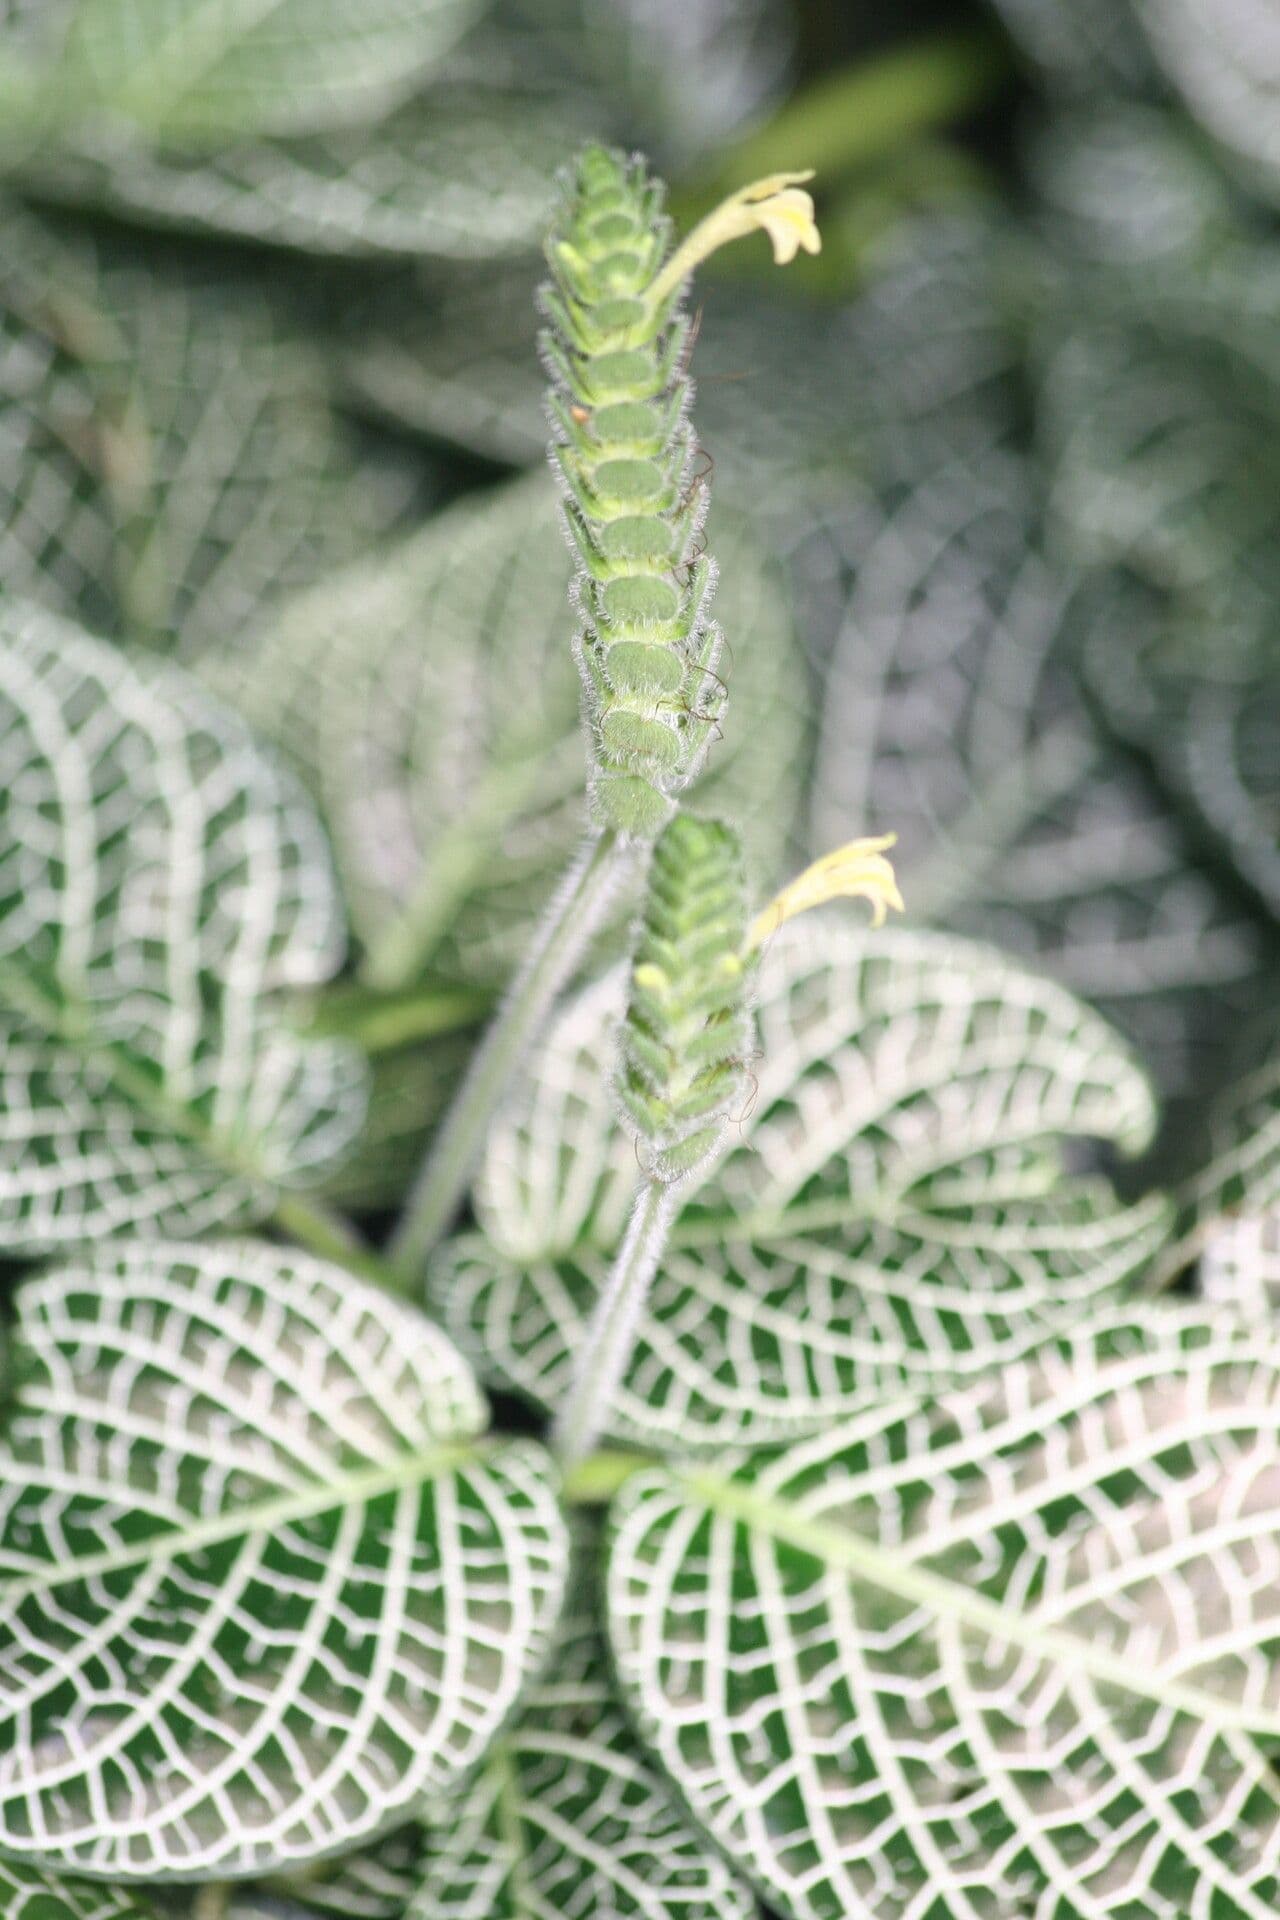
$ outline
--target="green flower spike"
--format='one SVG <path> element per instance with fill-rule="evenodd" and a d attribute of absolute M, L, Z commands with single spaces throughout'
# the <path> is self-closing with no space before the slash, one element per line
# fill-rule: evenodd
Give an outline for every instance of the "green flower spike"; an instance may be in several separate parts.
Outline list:
<path fill-rule="evenodd" d="M 666 827 L 653 849 L 645 908 L 631 974 L 629 1002 L 621 1033 L 618 1092 L 626 1122 L 636 1138 L 649 1176 L 667 1186 L 686 1180 L 715 1152 L 731 1115 L 742 1103 L 750 1038 L 744 941 L 746 918 L 741 853 L 737 836 L 725 825 L 680 814 Z"/>
<path fill-rule="evenodd" d="M 583 622 L 576 644 L 591 751 L 591 802 L 597 825 L 643 841 L 655 838 L 718 733 L 726 693 L 717 672 L 723 637 L 708 613 L 716 576 L 700 534 L 708 495 L 688 414 L 692 388 L 685 369 L 692 335 L 683 292 L 692 269 L 718 247 L 757 229 L 769 233 L 780 262 L 819 245 L 809 196 L 795 184 L 803 175 L 778 176 L 735 193 L 672 253 L 660 187 L 636 159 L 590 147 L 579 158 L 566 184 L 563 211 L 546 249 L 552 276 L 541 297 L 548 323 L 541 345 L 551 380 L 552 457 L 563 479 L 565 518 L 580 564 L 574 591 Z"/>

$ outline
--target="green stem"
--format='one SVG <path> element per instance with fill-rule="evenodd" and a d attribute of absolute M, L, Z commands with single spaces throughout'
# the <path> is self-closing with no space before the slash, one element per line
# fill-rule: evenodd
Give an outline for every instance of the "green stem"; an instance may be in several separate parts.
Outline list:
<path fill-rule="evenodd" d="M 477 1024 L 493 1006 L 495 994 L 480 988 L 426 985 L 400 993 L 385 993 L 357 986 L 345 986 L 326 992 L 312 1012 L 304 1030 L 309 1037 L 331 1034 L 352 1040 L 371 1056 L 395 1052 L 419 1042 L 458 1032 Z"/>
<path fill-rule="evenodd" d="M 713 182 L 697 185 L 696 204 L 718 200 L 724 186 L 802 164 L 815 170 L 823 187 L 926 130 L 955 121 L 990 97 L 1006 80 L 1010 66 L 1003 41 L 992 33 L 977 32 L 937 36 L 849 67 L 804 90 L 767 123 L 721 157 Z"/>
<path fill-rule="evenodd" d="M 497 858 L 507 829 L 522 813 L 561 804 L 582 788 L 581 745 L 575 734 L 550 753 L 498 742 L 499 763 L 469 791 L 465 815 L 438 833 L 408 902 L 372 945 L 361 970 L 367 985 L 385 992 L 401 990 L 420 977 L 455 919 L 457 910 Z"/>
<path fill-rule="evenodd" d="M 635 862 L 633 848 L 610 829 L 590 838 L 550 905 L 527 960 L 477 1052 L 435 1139 L 409 1198 L 402 1221 L 390 1245 L 390 1258 L 396 1267 L 415 1274 L 431 1251 L 446 1234 L 466 1193 L 491 1118 L 555 998 L 573 974 L 609 904 Z"/>
<path fill-rule="evenodd" d="M 206 1884 L 197 1889 L 192 1906 L 192 1920 L 224 1920 L 229 1908 L 231 1888 L 227 1883 Z"/>
<path fill-rule="evenodd" d="M 272 1217 L 273 1223 L 286 1237 L 307 1250 L 338 1265 L 394 1294 L 402 1295 L 412 1289 L 412 1278 L 393 1264 L 368 1251 L 348 1222 L 329 1208 L 295 1193 L 281 1196 Z"/>
<path fill-rule="evenodd" d="M 603 1449 L 590 1455 L 564 1476 L 562 1486 L 563 1499 L 571 1506 L 594 1506 L 607 1504 L 634 1473 L 655 1463 L 655 1456 L 612 1449 Z"/>
<path fill-rule="evenodd" d="M 677 1198 L 672 1184 L 649 1179 L 640 1187 L 622 1244 L 576 1361 L 567 1400 L 554 1428 L 552 1446 L 569 1475 L 581 1469 L 607 1425 L 634 1346 L 636 1332 L 651 1282 L 663 1253 Z"/>

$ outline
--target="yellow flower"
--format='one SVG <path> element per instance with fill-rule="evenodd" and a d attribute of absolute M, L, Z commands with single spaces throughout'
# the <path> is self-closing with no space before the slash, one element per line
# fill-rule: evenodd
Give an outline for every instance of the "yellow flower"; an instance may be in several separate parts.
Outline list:
<path fill-rule="evenodd" d="M 791 918 L 836 898 L 866 898 L 872 905 L 874 927 L 884 924 L 888 909 L 905 910 L 891 863 L 883 856 L 897 838 L 891 835 L 852 841 L 817 860 L 786 886 L 753 922 L 747 934 L 746 951 L 756 949 Z"/>
<path fill-rule="evenodd" d="M 661 302 L 705 259 L 724 245 L 760 230 L 769 236 L 776 265 L 788 264 L 802 249 L 811 255 L 821 251 L 821 239 L 815 220 L 814 201 L 802 185 L 814 176 L 811 171 L 775 174 L 751 183 L 728 197 L 687 235 L 653 283 L 649 293 L 655 302 Z"/>

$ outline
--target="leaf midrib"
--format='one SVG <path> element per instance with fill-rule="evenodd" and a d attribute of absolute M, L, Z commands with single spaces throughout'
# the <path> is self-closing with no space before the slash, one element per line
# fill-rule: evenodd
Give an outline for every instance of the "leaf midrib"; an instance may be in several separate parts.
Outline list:
<path fill-rule="evenodd" d="M 688 1472 L 677 1477 L 678 1488 L 709 1509 L 779 1543 L 792 1546 L 837 1571 L 863 1581 L 907 1603 L 922 1607 L 940 1622 L 950 1621 L 1094 1682 L 1223 1729 L 1274 1738 L 1280 1736 L 1280 1711 L 1265 1712 L 1218 1699 L 1198 1688 L 1149 1676 L 1137 1662 L 1107 1652 L 1072 1634 L 1037 1624 L 1034 1612 L 1016 1614 L 940 1573 L 891 1551 L 857 1533 L 809 1517 L 739 1481 L 709 1472 Z"/>
<path fill-rule="evenodd" d="M 275 1533 L 279 1528 L 342 1506 L 364 1503 L 479 1461 L 494 1442 L 473 1438 L 466 1441 L 443 1442 L 390 1463 L 355 1470 L 329 1481 L 312 1483 L 260 1502 L 241 1506 L 196 1522 L 184 1530 L 176 1528 L 125 1545 L 0 1581 L 0 1601 L 9 1606 L 32 1595 L 72 1583 L 86 1581 L 147 1564 L 200 1552 L 241 1536 Z M 33 1470 L 31 1464 L 17 1459 L 5 1463 L 29 1479 Z"/>

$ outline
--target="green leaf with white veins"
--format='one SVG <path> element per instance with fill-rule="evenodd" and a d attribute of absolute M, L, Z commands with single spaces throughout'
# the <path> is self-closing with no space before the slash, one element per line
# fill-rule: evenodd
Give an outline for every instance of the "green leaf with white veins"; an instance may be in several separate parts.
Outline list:
<path fill-rule="evenodd" d="M 1041 550 L 1035 473 L 1017 454 L 991 450 L 976 474 L 968 461 L 943 466 L 905 495 L 887 497 L 858 540 L 825 685 L 812 795 L 810 843 L 816 851 L 839 842 L 851 821 L 898 833 L 894 867 L 913 918 L 983 937 L 1042 966 L 1113 1019 L 1152 1067 L 1165 1092 L 1202 1098 L 1207 1072 L 1247 1013 L 1269 1000 L 1275 962 L 1262 928 L 1194 855 L 1176 815 L 1141 766 L 1106 739 L 1079 693 L 1071 666 L 1076 626 L 1116 653 L 1138 651 L 1145 633 L 1073 601 L 1073 583 Z"/>
<path fill-rule="evenodd" d="M 46 199 L 103 207 L 152 224 L 240 238 L 322 254 L 454 260 L 489 259 L 533 246 L 554 209 L 554 171 L 579 135 L 568 112 L 561 104 L 444 86 L 408 102 L 375 128 L 346 128 L 289 139 L 241 140 L 206 155 L 123 140 L 118 126 L 83 131 L 64 148 L 33 154 L 23 171 L 24 182 Z"/>
<path fill-rule="evenodd" d="M 0 1843 L 9 1854 L 120 1879 L 233 1877 L 278 1870 L 341 1850 L 405 1818 L 423 1796 L 449 1790 L 479 1759 L 543 1655 L 563 1587 L 566 1545 L 549 1458 L 534 1443 L 484 1441 L 485 1406 L 463 1361 L 428 1321 L 340 1269 L 258 1245 L 233 1243 L 210 1249 L 138 1245 L 27 1281 L 17 1295 L 21 1384 L 0 1459 Z"/>
<path fill-rule="evenodd" d="M 281 307 L 241 270 L 167 247 L 163 274 L 126 239 L 5 209 L 7 247 L 0 265 L 0 566 L 7 586 L 114 636 L 174 647 L 190 657 L 243 631 L 268 601 L 353 558 L 393 524 L 422 480 L 422 464 L 397 454 L 370 456 L 331 412 L 322 360 L 287 322 Z"/>
<path fill-rule="evenodd" d="M 607 1582 L 611 1638 L 622 1689 L 643 1734 L 709 1832 L 788 1919 L 1021 1920 L 1025 1917 L 1264 1920 L 1280 1900 L 1280 1793 L 1270 1759 L 1280 1734 L 1280 1475 L 1280 1347 L 1196 1316 L 1164 1318 L 1150 1305 L 1138 1324 L 1121 1318 L 1031 1355 L 930 1406 L 882 1406 L 790 1449 L 637 1476 L 615 1505 Z"/>
<path fill-rule="evenodd" d="M 666 1782 L 646 1757 L 617 1700 L 593 1609 L 596 1569 L 579 1564 L 552 1658 L 524 1699 L 520 1715 L 460 1796 L 432 1810 L 432 1840 L 417 1893 L 404 1920 L 562 1920 L 566 1915 L 610 1916 L 610 1920 L 751 1920 L 756 1904 L 707 1842 L 690 1826 Z M 582 1553 L 597 1553 L 597 1542 L 581 1538 Z"/>
<path fill-rule="evenodd" d="M 0 1902 L 6 1920 L 146 1920 L 144 1913 L 124 1892 L 100 1885 L 83 1882 L 65 1882 L 60 1878 L 12 1861 L 0 1861 Z"/>
<path fill-rule="evenodd" d="M 549 897 L 583 829 L 586 760 L 566 598 L 571 562 L 557 523 L 555 490 L 545 474 L 454 505 L 418 535 L 294 599 L 233 655 L 209 658 L 205 676 L 264 735 L 280 744 L 317 797 L 331 833 L 369 983 L 389 990 L 412 982 L 428 967 L 473 984 L 503 979 L 524 950 L 539 906 Z M 699 801 L 740 821 L 752 864 L 772 877 L 797 807 L 807 699 L 806 678 L 781 595 L 742 524 L 717 518 L 714 537 L 725 572 L 714 610 L 727 635 L 733 721 L 697 789 Z M 766 784 L 757 777 L 762 761 L 777 771 Z"/>
<path fill-rule="evenodd" d="M 616 1436 L 681 1449 L 806 1432 L 871 1399 L 933 1390 L 993 1367 L 1112 1296 L 1160 1247 L 1168 1225 L 1161 1200 L 1122 1208 L 1102 1180 L 1064 1176 L 1059 1157 L 1063 1142 L 1103 1137 L 1135 1151 L 1148 1139 L 1155 1118 L 1149 1084 L 1111 1028 L 1067 993 L 985 948 L 938 935 L 857 928 L 844 916 L 785 927 L 765 951 L 759 976 L 757 1090 L 726 1155 L 676 1219 L 610 1425 Z M 504 1383 L 551 1407 L 563 1393 L 574 1353 L 621 1236 L 635 1176 L 634 1148 L 615 1120 L 606 1078 L 622 984 L 612 976 L 567 1005 L 492 1133 L 474 1197 L 483 1233 L 461 1236 L 433 1258 L 430 1295 L 460 1345 Z"/>
<path fill-rule="evenodd" d="M 334 880 L 320 824 L 297 785 L 258 752 L 242 725 L 169 664 L 148 659 L 138 666 L 43 610 L 8 600 L 0 611 L 0 1028 L 5 1064 L 6 1120 L 0 1146 L 0 1249 L 25 1256 L 127 1230 L 186 1236 L 270 1213 L 283 1186 L 313 1182 L 341 1158 L 364 1117 L 364 1062 L 345 1042 L 299 1040 L 279 1018 L 286 991 L 324 981 L 341 962 L 344 934 Z"/>
<path fill-rule="evenodd" d="M 61 120 L 72 123 L 94 113 L 120 118 L 153 133 L 210 140 L 243 131 L 298 133 L 373 120 L 416 89 L 477 16 L 478 0 L 77 0 L 51 86 Z"/>

